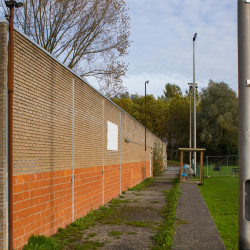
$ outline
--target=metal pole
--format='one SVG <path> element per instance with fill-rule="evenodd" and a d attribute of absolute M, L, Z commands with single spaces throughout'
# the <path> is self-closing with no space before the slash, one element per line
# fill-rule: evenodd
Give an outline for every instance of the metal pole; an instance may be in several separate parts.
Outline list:
<path fill-rule="evenodd" d="M 8 98 L 9 102 L 8 103 L 9 117 L 8 122 L 9 126 L 8 135 L 9 142 L 8 147 L 9 145 L 8 152 L 9 150 L 8 159 L 8 179 L 9 177 L 8 187 L 9 193 L 8 191 L 9 199 L 9 214 L 8 212 L 9 220 L 9 249 L 13 250 L 13 181 L 12 183 L 13 175 L 13 103 L 14 81 L 14 3 L 12 8 L 11 6 L 10 9 L 9 32 L 9 36 L 8 59 Z"/>
<path fill-rule="evenodd" d="M 139 128 L 139 184 L 140 182 L 140 126 Z"/>
<path fill-rule="evenodd" d="M 105 127 L 104 125 L 105 119 L 104 121 L 105 115 L 104 117 L 105 113 L 105 102 L 103 98 L 103 168 L 102 172 L 103 178 L 103 204 L 104 206 L 105 198 L 105 194 L 104 196 L 105 188 L 104 190 L 105 186 L 104 171 L 104 162 L 105 164 L 104 159 L 105 159 L 104 156 L 104 151 L 105 153 L 104 148 L 105 139 L 104 141 L 105 131 L 105 129 L 104 131 Z"/>
<path fill-rule="evenodd" d="M 132 119 L 131 122 L 131 189 L 133 187 L 132 178 L 132 173 L 133 175 L 132 171 L 133 173 L 132 168 L 132 143 L 133 145 L 132 140 L 133 140 L 132 131 Z"/>
<path fill-rule="evenodd" d="M 250 114 L 249 110 L 250 104 L 250 7 L 249 0 L 238 0 L 238 72 L 238 90 L 239 98 L 238 96 L 239 108 L 239 250 L 250 249 L 250 153 Z"/>
<path fill-rule="evenodd" d="M 228 175 L 228 155 L 227 157 L 227 177 Z"/>
<path fill-rule="evenodd" d="M 197 34 L 196 32 L 193 38 L 193 80 L 194 96 L 194 148 L 196 148 L 196 92 L 195 75 L 195 42 L 197 35 Z M 194 172 L 196 176 L 196 150 L 194 153 Z"/>
<path fill-rule="evenodd" d="M 146 150 L 146 84 L 150 83 L 148 82 L 150 81 L 145 81 L 145 152 Z"/>
<path fill-rule="evenodd" d="M 145 83 L 145 152 L 146 150 L 146 81 Z"/>
<path fill-rule="evenodd" d="M 190 103 L 190 132 L 189 143 L 189 147 L 192 148 L 192 129 L 191 125 L 192 127 L 191 114 L 191 91 L 192 87 L 190 85 L 189 87 Z M 192 162 L 191 163 L 192 159 L 192 153 L 190 150 L 189 155 L 190 168 L 191 168 Z"/>
<path fill-rule="evenodd" d="M 121 175 L 121 111 L 120 114 L 120 195 L 122 191 L 121 190 L 121 184 L 122 180 Z"/>
<path fill-rule="evenodd" d="M 208 176 L 208 156 L 206 156 L 207 166 L 207 178 Z"/>
<path fill-rule="evenodd" d="M 74 86 L 75 86 L 74 81 L 74 77 L 73 79 L 72 86 L 73 84 L 72 91 L 73 102 L 72 105 L 72 222 L 74 222 L 74 178 L 75 180 L 74 173 L 74 105 L 75 101 Z"/>

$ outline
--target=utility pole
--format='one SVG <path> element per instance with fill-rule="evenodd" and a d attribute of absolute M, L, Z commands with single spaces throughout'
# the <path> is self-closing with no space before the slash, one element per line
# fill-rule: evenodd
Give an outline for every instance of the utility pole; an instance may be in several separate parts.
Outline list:
<path fill-rule="evenodd" d="M 14 248 L 13 245 L 13 103 L 14 81 L 14 8 L 18 8 L 23 6 L 23 3 L 12 0 L 13 1 L 5 1 L 6 7 L 9 8 L 10 13 L 9 20 L 9 33 L 8 56 L 8 199 L 9 203 L 8 220 L 8 248 L 12 250 Z"/>
<path fill-rule="evenodd" d="M 189 148 L 192 148 L 192 116 L 191 111 L 192 113 L 191 104 L 191 91 L 193 87 L 192 88 L 192 83 L 188 83 L 189 87 L 190 103 L 190 128 L 189 143 Z M 189 157 L 190 169 L 192 165 L 192 153 L 193 152 L 189 151 Z"/>
<path fill-rule="evenodd" d="M 195 41 L 197 37 L 197 33 L 195 33 L 193 39 L 193 81 L 194 97 L 194 148 L 196 148 L 196 92 L 195 75 Z M 194 173 L 196 176 L 196 150 L 194 153 Z"/>
<path fill-rule="evenodd" d="M 145 81 L 145 152 L 146 150 L 146 84 L 150 83 L 148 82 L 150 81 Z"/>
<path fill-rule="evenodd" d="M 250 249 L 250 152 L 250 83 L 250 10 L 250 0 L 238 0 L 238 72 L 238 87 L 239 119 L 239 250 Z"/>

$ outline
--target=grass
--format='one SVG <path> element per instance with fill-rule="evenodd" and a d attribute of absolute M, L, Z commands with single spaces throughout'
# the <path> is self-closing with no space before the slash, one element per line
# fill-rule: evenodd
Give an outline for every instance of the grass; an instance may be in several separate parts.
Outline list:
<path fill-rule="evenodd" d="M 180 166 L 180 162 L 179 161 L 171 160 L 167 160 L 167 166 Z"/>
<path fill-rule="evenodd" d="M 118 236 L 124 234 L 123 232 L 115 231 L 111 231 L 109 234 L 109 236 Z"/>
<path fill-rule="evenodd" d="M 55 239 L 51 238 L 41 235 L 36 236 L 32 235 L 29 239 L 27 244 L 24 245 L 23 250 L 60 250 L 62 249 L 62 245 L 56 243 Z"/>
<path fill-rule="evenodd" d="M 152 223 L 153 223 L 155 222 L 151 222 L 139 221 L 134 221 L 130 222 L 125 222 L 125 224 L 136 227 L 152 227 Z"/>
<path fill-rule="evenodd" d="M 90 237 L 94 237 L 98 235 L 95 233 L 91 233 L 87 236 Z"/>
<path fill-rule="evenodd" d="M 222 175 L 223 176 L 227 176 L 227 172 L 229 177 L 230 176 L 235 176 L 236 176 L 237 178 L 238 174 L 234 174 L 234 175 L 232 173 L 232 169 L 235 168 L 239 168 L 239 166 L 228 166 L 228 168 L 227 170 L 227 166 L 222 166 L 222 167 L 221 171 L 214 171 L 214 167 L 216 166 L 212 165 L 214 166 L 209 165 L 208 168 L 205 164 L 204 166 L 203 164 L 204 174 L 206 177 L 208 172 L 208 176 L 213 177 L 218 177 Z"/>
<path fill-rule="evenodd" d="M 142 191 L 146 186 L 151 185 L 154 181 L 154 179 L 152 178 L 148 178 L 146 179 L 142 182 L 131 188 L 128 188 L 128 191 Z"/>
<path fill-rule="evenodd" d="M 137 232 L 128 232 L 128 235 L 137 234 Z"/>
<path fill-rule="evenodd" d="M 163 223 L 160 226 L 160 230 L 153 238 L 154 242 L 155 241 L 156 245 L 151 248 L 155 250 L 166 249 L 170 250 L 172 245 L 175 221 L 175 216 L 177 204 L 177 201 L 180 194 L 179 182 L 179 178 L 173 179 L 173 183 L 174 187 L 170 190 L 167 192 L 165 192 L 167 205 L 166 206 L 162 212 L 164 219 Z"/>
<path fill-rule="evenodd" d="M 209 178 L 205 180 L 205 185 L 199 187 L 202 195 L 217 227 L 224 244 L 227 250 L 238 250 L 238 183 L 239 179 L 232 177 L 221 177 L 219 178 Z"/>
<path fill-rule="evenodd" d="M 83 244 L 79 245 L 80 244 L 76 244 L 74 248 L 76 250 L 90 250 L 88 249 L 94 250 L 98 249 L 100 247 L 104 246 L 104 243 L 102 243 L 98 241 L 84 241 L 86 242 L 83 242 Z"/>
<path fill-rule="evenodd" d="M 137 196 L 143 196 L 145 194 L 137 193 L 133 192 L 134 195 Z"/>

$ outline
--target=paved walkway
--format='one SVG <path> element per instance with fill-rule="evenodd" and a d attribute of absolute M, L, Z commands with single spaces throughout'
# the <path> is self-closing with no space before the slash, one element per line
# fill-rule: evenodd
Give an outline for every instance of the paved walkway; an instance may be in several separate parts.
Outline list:
<path fill-rule="evenodd" d="M 178 201 L 176 213 L 176 217 L 179 218 L 175 226 L 175 232 L 173 240 L 172 250 L 225 250 L 225 248 L 218 231 L 216 226 L 211 216 L 197 185 L 193 183 L 180 183 L 181 194 Z M 177 169 L 169 168 L 165 173 L 169 171 L 169 175 L 172 176 L 174 170 L 178 174 Z"/>

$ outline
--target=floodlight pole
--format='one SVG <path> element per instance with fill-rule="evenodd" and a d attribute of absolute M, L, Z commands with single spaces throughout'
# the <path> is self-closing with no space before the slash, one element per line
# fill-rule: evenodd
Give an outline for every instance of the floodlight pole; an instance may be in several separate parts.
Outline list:
<path fill-rule="evenodd" d="M 197 33 L 195 33 L 193 39 L 193 80 L 194 96 L 194 150 L 196 147 L 196 92 L 195 75 L 195 41 L 197 37 Z M 194 173 L 196 176 L 196 150 L 194 153 Z"/>
<path fill-rule="evenodd" d="M 250 83 L 250 10 L 250 0 L 237 0 L 238 2 L 238 50 L 238 87 L 239 121 L 239 250 L 250 249 L 250 152 Z"/>
<path fill-rule="evenodd" d="M 192 148 L 192 122 L 191 118 L 192 120 L 191 109 L 191 97 L 192 83 L 188 83 L 189 87 L 190 103 L 190 128 L 189 143 L 189 148 Z M 192 153 L 193 152 L 189 151 L 189 159 L 190 169 L 192 165 Z"/>

